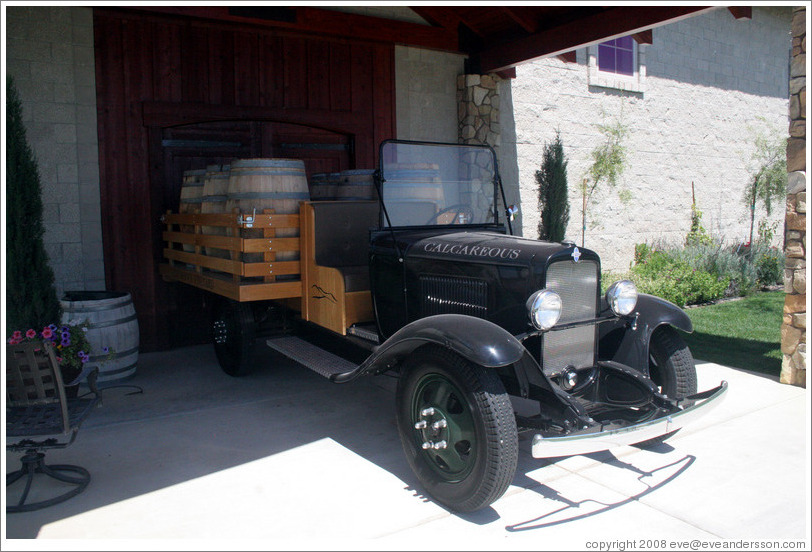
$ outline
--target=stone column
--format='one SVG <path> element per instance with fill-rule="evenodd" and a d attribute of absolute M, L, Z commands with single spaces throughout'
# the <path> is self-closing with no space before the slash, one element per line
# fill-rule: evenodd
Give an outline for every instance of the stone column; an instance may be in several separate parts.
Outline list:
<path fill-rule="evenodd" d="M 785 290 L 786 294 L 782 327 L 782 339 L 781 346 L 783 358 L 780 380 L 784 383 L 806 387 L 806 192 L 806 114 L 805 64 L 806 42 L 805 27 L 806 7 L 798 7 L 793 10 L 792 29 L 792 59 L 790 73 L 790 115 L 789 128 L 790 136 L 787 147 L 787 162 L 788 178 L 785 244 L 786 265 L 785 270 Z"/>
<path fill-rule="evenodd" d="M 490 145 L 497 151 L 501 143 L 501 132 L 499 119 L 500 109 L 500 98 L 498 90 L 498 84 L 501 79 L 497 74 L 478 75 L 474 74 L 458 75 L 457 84 L 458 116 L 459 124 L 459 142 L 463 144 Z"/>

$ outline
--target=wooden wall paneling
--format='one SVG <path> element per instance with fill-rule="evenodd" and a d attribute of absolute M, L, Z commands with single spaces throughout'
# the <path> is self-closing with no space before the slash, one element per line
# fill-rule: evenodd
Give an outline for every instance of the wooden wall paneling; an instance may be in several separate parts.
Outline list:
<path fill-rule="evenodd" d="M 102 207 L 102 229 L 105 260 L 105 274 L 106 286 L 110 289 L 118 283 L 119 267 L 116 252 L 123 249 L 127 236 L 117 232 L 115 226 L 116 222 L 115 217 L 123 212 L 125 207 L 119 199 L 116 182 L 120 175 L 126 174 L 126 144 L 120 138 L 127 135 L 123 113 L 125 104 L 123 52 L 121 22 L 114 19 L 97 19 L 94 23 L 94 29 L 97 93 L 97 123 L 99 144 L 100 174 L 100 200 Z"/>
<path fill-rule="evenodd" d="M 115 262 L 120 263 L 119 290 L 130 292 L 133 298 L 140 325 L 155 327 L 159 320 L 155 286 L 156 286 L 157 263 L 161 253 L 161 225 L 160 220 L 163 182 L 151 180 L 148 135 L 142 125 L 143 116 L 141 110 L 143 101 L 153 99 L 153 62 L 152 43 L 144 39 L 151 34 L 152 23 L 141 20 L 124 21 L 122 28 L 124 59 L 124 86 L 128 96 L 126 103 L 126 127 L 128 131 L 126 154 L 127 170 L 117 188 L 120 192 L 119 201 L 128 207 L 122 211 L 114 230 L 128 237 L 125 241 L 125 251 L 120 252 Z"/>
<path fill-rule="evenodd" d="M 258 38 L 255 32 L 243 32 L 239 31 L 234 33 L 235 97 L 235 105 L 260 106 L 258 84 L 259 80 L 258 47 Z"/>
<path fill-rule="evenodd" d="M 233 102 L 227 100 L 224 96 L 224 82 L 228 68 L 225 67 L 225 60 L 229 53 L 225 50 L 231 50 L 230 54 L 233 58 L 233 50 L 228 48 L 229 42 L 233 47 L 233 40 L 228 39 L 232 37 L 226 37 L 224 31 L 220 29 L 210 29 L 207 33 L 207 40 L 209 51 L 209 55 L 206 60 L 207 66 L 207 102 L 217 104 L 228 104 Z"/>
<path fill-rule="evenodd" d="M 275 36 L 260 36 L 259 41 L 259 49 L 260 79 L 258 86 L 260 97 L 260 105 L 278 108 L 284 106 L 284 64 L 282 38 Z"/>
<path fill-rule="evenodd" d="M 364 44 L 352 44 L 350 50 L 351 102 L 353 114 L 363 118 L 367 132 L 359 133 L 354 136 L 355 162 L 357 167 L 370 167 L 374 165 L 375 155 L 373 141 L 373 131 L 374 121 L 372 111 L 373 104 L 372 97 L 372 87 L 378 84 L 373 82 L 373 70 L 372 66 L 373 60 L 371 46 Z"/>
<path fill-rule="evenodd" d="M 186 102 L 208 102 L 208 66 L 209 48 L 208 33 L 205 28 L 195 25 L 184 25 L 181 32 L 182 70 L 182 99 Z"/>
<path fill-rule="evenodd" d="M 308 108 L 313 109 L 330 109 L 330 98 L 333 92 L 331 89 L 329 75 L 330 45 L 328 42 L 320 40 L 314 40 L 307 43 L 307 63 L 308 85 L 306 88 L 308 99 Z"/>
<path fill-rule="evenodd" d="M 284 58 L 285 63 L 282 76 L 284 84 L 284 108 L 307 108 L 308 96 L 306 92 L 308 84 L 307 47 L 304 39 L 293 37 L 286 37 L 283 42 Z"/>
<path fill-rule="evenodd" d="M 373 79 L 373 111 L 374 120 L 372 138 L 375 159 L 377 160 L 378 151 L 377 147 L 383 140 L 396 138 L 395 133 L 396 116 L 395 93 L 394 49 L 377 46 L 374 50 L 374 56 L 372 64 L 374 70 Z"/>
<path fill-rule="evenodd" d="M 178 102 L 182 100 L 182 87 L 181 68 L 182 64 L 181 39 L 181 32 L 177 23 L 166 24 L 162 23 L 155 23 L 152 35 L 154 58 L 155 81 L 154 92 L 155 99 L 163 101 Z"/>
<path fill-rule="evenodd" d="M 352 77 L 350 61 L 350 46 L 343 42 L 334 42 L 330 44 L 329 57 L 329 67 L 330 109 L 336 111 L 350 111 L 352 108 L 352 102 L 351 87 Z"/>

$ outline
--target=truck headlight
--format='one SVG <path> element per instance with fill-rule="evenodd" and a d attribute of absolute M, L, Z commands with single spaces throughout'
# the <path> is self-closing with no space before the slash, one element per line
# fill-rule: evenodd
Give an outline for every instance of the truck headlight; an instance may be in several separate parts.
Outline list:
<path fill-rule="evenodd" d="M 606 299 L 610 307 L 614 313 L 621 316 L 625 316 L 632 313 L 636 305 L 638 294 L 635 284 L 631 281 L 627 280 L 621 280 L 612 284 L 606 292 Z"/>
<path fill-rule="evenodd" d="M 558 321 L 560 317 L 562 308 L 562 301 L 559 295 L 554 291 L 542 289 L 531 295 L 527 302 L 527 306 L 531 322 L 538 330 L 547 330 L 553 327 Z"/>

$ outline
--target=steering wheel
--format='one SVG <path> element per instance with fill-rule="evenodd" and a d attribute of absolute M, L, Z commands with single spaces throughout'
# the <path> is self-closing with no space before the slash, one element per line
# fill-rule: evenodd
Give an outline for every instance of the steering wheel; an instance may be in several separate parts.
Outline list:
<path fill-rule="evenodd" d="M 455 204 L 442 209 L 429 218 L 425 225 L 440 224 L 472 224 L 474 221 L 475 214 L 470 205 L 464 204 Z M 448 214 L 453 212 L 452 217 Z"/>

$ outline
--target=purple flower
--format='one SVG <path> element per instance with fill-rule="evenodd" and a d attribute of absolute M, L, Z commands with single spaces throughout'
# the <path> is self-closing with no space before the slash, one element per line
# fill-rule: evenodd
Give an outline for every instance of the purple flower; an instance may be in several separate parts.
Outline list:
<path fill-rule="evenodd" d="M 62 339 L 61 344 L 63 347 L 67 347 L 71 345 L 71 343 L 69 337 L 64 337 L 64 333 Z"/>

